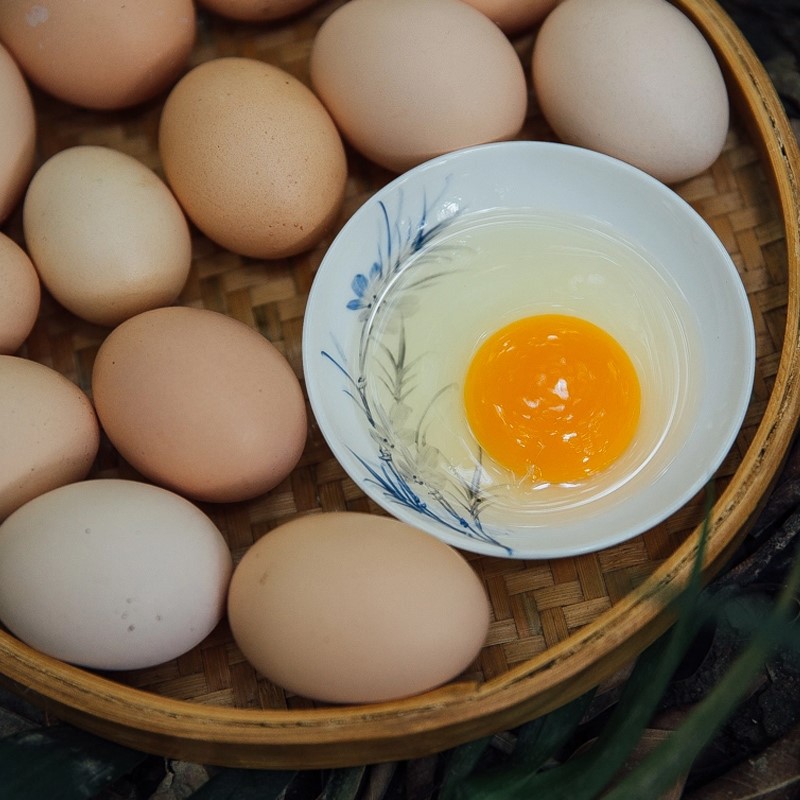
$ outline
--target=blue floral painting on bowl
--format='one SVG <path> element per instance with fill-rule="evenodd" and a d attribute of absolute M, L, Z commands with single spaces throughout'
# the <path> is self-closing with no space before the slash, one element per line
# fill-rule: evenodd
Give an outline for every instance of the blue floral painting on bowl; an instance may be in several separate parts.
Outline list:
<path fill-rule="evenodd" d="M 348 311 L 359 315 L 360 343 L 355 358 L 348 358 L 332 333 L 333 352 L 323 351 L 321 355 L 340 371 L 345 380 L 343 391 L 358 408 L 367 424 L 375 450 L 368 453 L 351 451 L 370 476 L 366 479 L 392 501 L 459 534 L 497 546 L 510 556 L 513 552 L 489 533 L 482 524 L 481 513 L 490 499 L 482 489 L 483 477 L 480 456 L 470 479 L 466 481 L 462 471 L 455 469 L 438 449 L 429 443 L 425 433 L 428 410 L 453 386 L 444 386 L 433 395 L 427 408 L 415 416 L 404 400 L 423 356 L 408 357 L 403 329 L 397 332 L 393 349 L 383 348 L 377 356 L 380 372 L 366 367 L 371 326 L 382 299 L 411 257 L 420 252 L 466 210 L 457 203 L 443 201 L 447 185 L 433 201 L 423 197 L 422 207 L 414 213 L 406 213 L 402 192 L 398 194 L 397 209 L 390 209 L 383 200 L 377 204 L 380 215 L 377 231 L 376 255 L 369 268 L 357 271 L 351 281 L 352 297 L 347 303 Z M 403 292 L 403 317 L 408 318 L 414 314 L 414 294 L 442 276 L 442 272 L 422 270 L 419 279 L 405 284 Z M 388 404 L 376 403 L 369 381 L 381 381 L 383 395 L 391 398 Z"/>

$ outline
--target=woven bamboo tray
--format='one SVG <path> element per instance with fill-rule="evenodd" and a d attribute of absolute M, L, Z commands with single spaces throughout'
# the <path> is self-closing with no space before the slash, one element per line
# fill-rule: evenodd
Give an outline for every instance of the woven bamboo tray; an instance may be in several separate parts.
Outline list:
<path fill-rule="evenodd" d="M 494 610 L 487 644 L 467 673 L 440 689 L 402 701 L 359 707 L 325 707 L 286 693 L 258 676 L 237 651 L 224 622 L 199 646 L 181 658 L 155 668 L 123 674 L 96 674 L 44 657 L 0 629 L 0 671 L 9 685 L 73 724 L 125 744 L 157 754 L 219 765 L 304 768 L 351 765 L 426 755 L 542 715 L 610 677 L 669 625 L 663 602 L 689 575 L 703 512 L 703 497 L 697 497 L 664 523 L 633 540 L 595 554 L 549 561 L 517 561 L 469 555 L 470 562 L 485 582 Z M 709 171 L 675 188 L 712 226 L 734 258 L 750 298 L 757 337 L 757 372 L 752 399 L 741 433 L 717 475 L 717 500 L 712 515 L 705 576 L 717 572 L 747 531 L 784 461 L 798 418 L 798 270 L 800 266 L 799 150 L 779 101 L 763 69 L 738 30 L 713 0 L 676 0 L 715 46 L 734 105 L 731 130 L 722 156 Z M 272 264 L 239 257 L 196 235 L 192 273 L 180 302 L 222 311 L 258 329 L 281 349 L 302 379 L 301 334 L 307 292 L 330 238 L 307 254 Z M 330 453 L 312 419 L 305 455 L 289 479 L 265 496 L 248 503 L 203 507 L 224 533 L 237 560 L 257 538 L 296 515 L 337 510 L 384 513 L 359 491 Z M 126 113 L 100 114 L 78 111 L 37 93 L 41 160 L 72 144 L 103 144 L 127 152 L 160 172 L 156 143 L 160 101 Z M 318 4 L 310 14 L 280 25 L 254 27 L 202 16 L 193 62 L 231 54 L 259 58 L 278 65 L 307 82 L 307 59 L 314 32 L 340 0 Z M 40 319 L 22 354 L 56 368 L 88 392 L 93 357 L 107 331 L 74 318 L 45 296 Z M 371 193 L 394 177 L 350 152 L 350 176 L 339 226 Z M 92 475 L 139 477 L 104 443 Z M 554 138 L 533 110 L 521 138 Z M 532 35 L 514 42 L 527 64 Z M 19 213 L 7 228 L 21 242 Z"/>

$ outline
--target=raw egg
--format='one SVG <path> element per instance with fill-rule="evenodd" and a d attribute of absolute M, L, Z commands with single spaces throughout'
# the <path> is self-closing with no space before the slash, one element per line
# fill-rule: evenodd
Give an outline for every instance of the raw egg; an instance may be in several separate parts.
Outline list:
<path fill-rule="evenodd" d="M 658 265 L 609 226 L 589 218 L 523 209 L 499 209 L 461 216 L 409 258 L 365 310 L 363 392 L 386 437 L 393 461 L 413 485 L 415 481 L 446 491 L 452 484 L 492 496 L 482 512 L 484 521 L 505 525 L 580 504 L 630 480 L 657 452 L 664 435 L 684 409 L 691 406 L 704 384 L 702 362 L 688 353 L 699 350 L 685 298 Z"/>
<path fill-rule="evenodd" d="M 517 474 L 550 483 L 572 483 L 604 469 L 627 448 L 635 432 L 639 416 L 640 389 L 635 367 L 619 343 L 599 327 L 577 317 L 558 314 L 542 314 L 518 320 L 493 333 L 480 346 L 470 363 L 464 386 L 464 401 L 468 423 L 486 453 Z"/>

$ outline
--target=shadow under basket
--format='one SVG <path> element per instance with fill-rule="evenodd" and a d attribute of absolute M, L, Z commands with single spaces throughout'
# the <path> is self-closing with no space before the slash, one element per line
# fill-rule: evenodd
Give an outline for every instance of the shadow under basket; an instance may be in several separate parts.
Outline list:
<path fill-rule="evenodd" d="M 69 723 L 134 748 L 165 756 L 218 765 L 283 768 L 336 767 L 423 756 L 514 726 L 550 711 L 609 678 L 670 625 L 665 602 L 689 579 L 706 506 L 701 494 L 652 530 L 620 545 L 577 557 L 537 562 L 464 554 L 487 587 L 493 614 L 487 643 L 468 671 L 440 689 L 395 702 L 345 707 L 324 706 L 284 692 L 255 673 L 239 652 L 224 621 L 202 644 L 173 662 L 135 672 L 99 674 L 47 658 L 0 630 L 0 672 L 7 685 Z M 712 44 L 725 75 L 732 104 L 731 127 L 723 153 L 708 171 L 674 187 L 714 229 L 737 265 L 750 301 L 756 331 L 757 363 L 752 397 L 740 435 L 717 473 L 704 577 L 719 570 L 746 534 L 781 469 L 793 437 L 800 407 L 798 364 L 798 270 L 800 266 L 800 152 L 767 73 L 733 23 L 713 0 L 676 0 Z M 195 232 L 193 270 L 179 302 L 221 311 L 256 328 L 280 348 L 302 380 L 301 337 L 304 308 L 311 282 L 328 244 L 360 203 L 394 176 L 348 150 L 350 180 L 337 228 L 312 252 L 269 264 L 233 255 Z M 355 486 L 332 456 L 312 418 L 305 453 L 291 476 L 268 494 L 245 504 L 201 506 L 223 532 L 237 561 L 257 538 L 299 514 L 346 510 L 385 514 Z M 75 144 L 100 144 L 126 151 L 160 172 L 156 140 L 162 98 L 130 112 L 99 114 L 77 110 L 37 93 L 40 158 Z M 276 64 L 308 84 L 308 52 L 317 28 L 342 0 L 335 0 L 279 25 L 249 26 L 202 15 L 192 64 L 221 55 L 243 55 Z M 22 354 L 55 368 L 88 392 L 93 358 L 107 331 L 78 320 L 45 296 L 38 322 Z M 91 477 L 138 477 L 104 441 Z M 554 139 L 553 134 L 533 110 L 519 138 Z M 513 40 L 522 58 L 529 59 L 532 35 Z M 22 232 L 19 212 L 10 222 L 12 235 Z"/>

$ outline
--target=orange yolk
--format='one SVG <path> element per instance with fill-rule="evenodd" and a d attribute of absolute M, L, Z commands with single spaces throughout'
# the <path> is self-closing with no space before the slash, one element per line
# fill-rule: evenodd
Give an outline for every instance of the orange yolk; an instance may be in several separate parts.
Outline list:
<path fill-rule="evenodd" d="M 572 483 L 605 469 L 620 456 L 632 440 L 639 419 L 641 392 L 635 367 L 620 344 L 602 329 L 580 318 L 557 314 L 544 314 L 517 320 L 491 335 L 480 346 L 469 365 L 465 380 L 464 401 L 468 423 L 481 448 L 493 459 L 516 474 L 551 483 Z"/>

